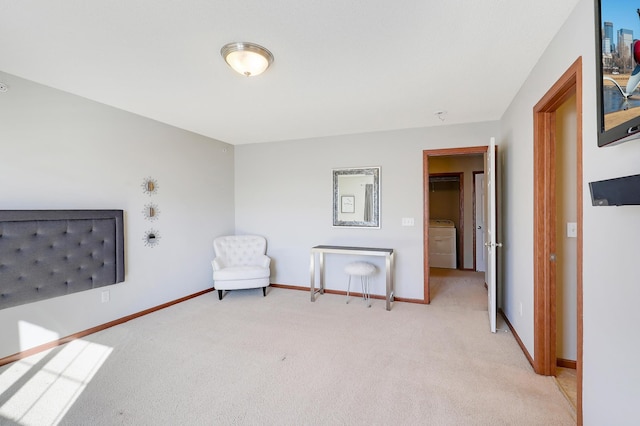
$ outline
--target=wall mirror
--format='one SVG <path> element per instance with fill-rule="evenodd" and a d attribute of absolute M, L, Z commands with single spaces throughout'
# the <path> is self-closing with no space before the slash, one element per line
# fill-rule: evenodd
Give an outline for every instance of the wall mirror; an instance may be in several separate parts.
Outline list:
<path fill-rule="evenodd" d="M 347 227 L 380 228 L 380 212 L 379 193 L 380 167 L 333 169 L 333 226 Z"/>
<path fill-rule="evenodd" d="M 148 177 L 143 180 L 142 184 L 143 192 L 149 195 L 152 195 L 157 193 L 158 188 L 158 184 L 156 180 L 150 177 Z"/>

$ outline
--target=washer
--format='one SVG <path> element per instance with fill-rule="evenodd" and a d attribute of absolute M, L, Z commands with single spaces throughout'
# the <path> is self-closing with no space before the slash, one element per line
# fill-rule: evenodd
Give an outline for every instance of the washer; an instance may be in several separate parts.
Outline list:
<path fill-rule="evenodd" d="M 430 220 L 429 227 L 429 263 L 430 267 L 457 269 L 456 230 L 454 222 L 450 220 L 438 219 Z"/>

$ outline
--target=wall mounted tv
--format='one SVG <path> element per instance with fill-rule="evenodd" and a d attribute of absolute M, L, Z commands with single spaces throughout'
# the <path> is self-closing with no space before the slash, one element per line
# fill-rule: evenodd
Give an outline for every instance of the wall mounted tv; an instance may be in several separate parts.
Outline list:
<path fill-rule="evenodd" d="M 601 147 L 634 139 L 640 138 L 640 91 L 637 87 L 640 83 L 640 41 L 633 39 L 640 36 L 640 2 L 613 0 L 595 0 L 597 79 L 598 123 L 599 131 L 597 145 Z"/>

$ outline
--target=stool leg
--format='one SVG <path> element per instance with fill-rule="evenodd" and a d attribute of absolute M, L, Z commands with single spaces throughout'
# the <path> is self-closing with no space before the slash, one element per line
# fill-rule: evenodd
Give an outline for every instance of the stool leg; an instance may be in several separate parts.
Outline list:
<path fill-rule="evenodd" d="M 369 276 L 367 276 L 366 279 L 366 293 L 367 297 L 366 297 L 369 309 L 371 306 L 371 302 L 370 289 L 370 285 Z"/>
<path fill-rule="evenodd" d="M 348 305 L 349 301 L 350 286 L 351 280 L 351 275 L 349 275 L 348 287 L 347 292 L 347 298 L 346 302 Z"/>

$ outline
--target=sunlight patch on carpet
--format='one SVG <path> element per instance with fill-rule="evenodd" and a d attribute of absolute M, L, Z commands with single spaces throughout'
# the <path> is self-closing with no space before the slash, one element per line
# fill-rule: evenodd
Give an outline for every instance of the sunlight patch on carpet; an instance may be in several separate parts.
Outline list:
<path fill-rule="evenodd" d="M 113 348 L 106 346 L 81 340 L 75 340 L 63 346 L 57 352 L 53 349 L 17 362 L 0 376 L 0 393 L 11 391 L 12 396 L 0 407 L 0 417 L 12 420 L 22 425 L 57 425 L 85 388 L 112 352 Z"/>

